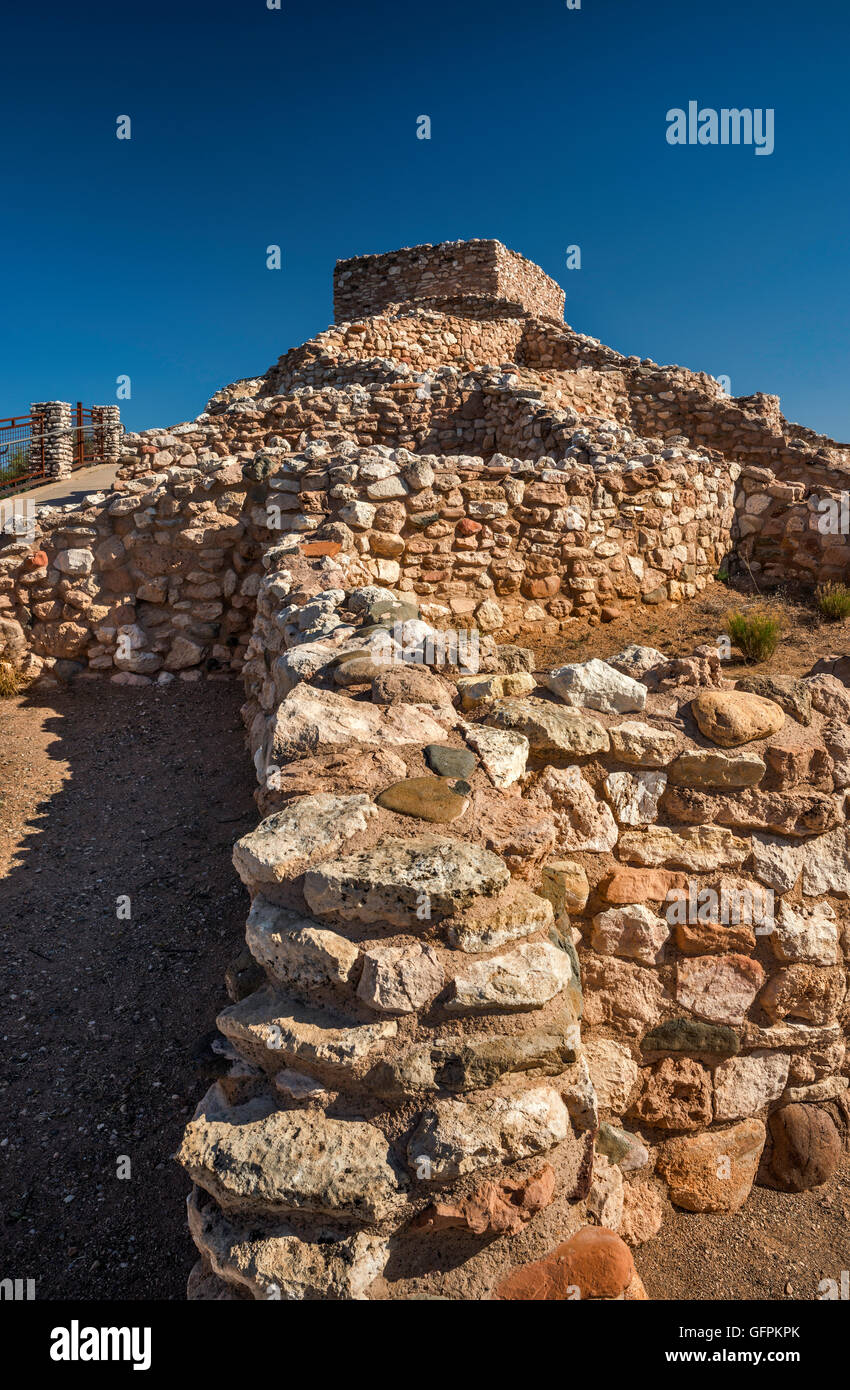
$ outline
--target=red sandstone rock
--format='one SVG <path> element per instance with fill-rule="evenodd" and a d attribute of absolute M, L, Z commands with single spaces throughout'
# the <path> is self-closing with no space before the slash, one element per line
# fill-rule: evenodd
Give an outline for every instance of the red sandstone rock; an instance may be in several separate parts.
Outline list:
<path fill-rule="evenodd" d="M 477 1234 L 512 1234 L 521 1229 L 533 1216 L 551 1203 L 555 1186 L 555 1171 L 549 1164 L 534 1175 L 519 1181 L 487 1182 L 456 1204 L 444 1203 L 433 1203 L 417 1216 L 411 1224 L 411 1231 L 438 1231 L 444 1229 L 465 1228 Z"/>
<path fill-rule="evenodd" d="M 768 1118 L 768 1140 L 758 1178 L 761 1185 L 788 1192 L 800 1192 L 826 1182 L 834 1173 L 840 1161 L 842 1149 L 840 1137 L 831 1117 L 817 1106 L 794 1103 L 777 1110 Z"/>
<path fill-rule="evenodd" d="M 305 557 L 310 558 L 322 556 L 336 556 L 342 549 L 341 543 L 330 541 L 315 541 L 302 543 L 300 547 L 301 554 Z"/>
<path fill-rule="evenodd" d="M 626 1244 L 613 1232 L 603 1227 L 585 1227 L 542 1259 L 514 1270 L 494 1291 L 494 1298 L 506 1301 L 564 1301 L 572 1299 L 615 1299 L 622 1296 L 635 1278 L 633 1258 Z"/>

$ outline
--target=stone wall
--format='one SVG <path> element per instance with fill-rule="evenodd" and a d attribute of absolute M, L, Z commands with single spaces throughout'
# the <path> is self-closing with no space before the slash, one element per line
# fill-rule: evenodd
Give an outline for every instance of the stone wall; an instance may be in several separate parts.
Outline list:
<path fill-rule="evenodd" d="M 563 321 L 565 292 L 538 267 L 493 239 L 419 246 L 377 255 L 360 256 L 337 262 L 334 274 L 334 310 L 337 323 L 378 314 L 390 303 L 466 295 L 502 298 L 540 317 Z"/>
<path fill-rule="evenodd" d="M 186 1133 L 180 1158 L 196 1185 L 189 1221 L 201 1258 L 190 1282 L 191 1296 L 379 1299 L 565 1297 L 553 1276 L 558 1259 L 612 1230 L 633 1249 L 660 1231 L 669 1203 L 689 1211 L 738 1211 L 756 1182 L 794 1192 L 828 1180 L 848 1139 L 846 1012 L 850 859 L 844 800 L 850 783 L 850 691 L 829 673 L 798 681 L 754 677 L 731 688 L 712 649 L 673 662 L 649 648 L 531 675 L 532 653 L 484 639 L 482 672 L 464 674 L 438 657 L 439 637 L 408 599 L 363 582 L 362 561 L 349 551 L 311 560 L 293 536 L 267 549 L 245 674 L 245 717 L 263 821 L 234 847 L 234 862 L 252 898 L 244 953 L 227 971 L 232 1003 L 218 1018 L 233 1065 L 203 1101 Z M 601 1296 L 578 1277 L 579 1296 Z M 628 1265 L 630 1298 L 642 1296 Z M 258 1186 L 257 1147 L 267 1153 Z"/>
<path fill-rule="evenodd" d="M 453 706 L 454 685 L 426 652 L 434 631 L 385 588 L 360 586 L 359 560 L 348 554 L 310 560 L 291 538 L 268 550 L 245 674 L 245 711 L 265 819 L 234 846 L 234 863 L 251 896 L 244 954 L 227 970 L 232 1002 L 217 1019 L 232 1065 L 199 1104 L 178 1156 L 194 1184 L 188 1221 L 201 1258 L 190 1279 L 190 1297 L 378 1300 L 528 1298 L 541 1277 L 555 1278 L 551 1256 L 569 1264 L 572 1298 L 646 1297 L 629 1252 L 660 1222 L 661 1198 L 653 1183 L 594 1152 L 594 1091 L 581 1054 L 581 988 L 573 942 L 556 925 L 552 903 L 532 886 L 548 837 L 525 835 L 527 812 L 517 785 L 529 749 L 526 738 L 468 724 Z M 382 641 L 415 647 L 423 661 L 384 659 Z M 597 1280 L 602 1247 L 614 1259 L 609 1279 Z"/>
<path fill-rule="evenodd" d="M 623 356 L 557 322 L 546 276 L 494 242 L 474 242 L 342 262 L 336 286 L 342 321 L 260 375 L 226 386 L 194 422 L 126 437 L 116 487 L 76 508 L 41 509 L 34 537 L 0 549 L 0 659 L 46 681 L 102 673 L 132 685 L 241 672 L 261 823 L 235 845 L 234 862 L 251 898 L 244 953 L 225 972 L 232 1002 L 218 1020 L 228 1067 L 188 1125 L 179 1157 L 194 1184 L 188 1220 L 201 1256 L 189 1288 L 199 1298 L 498 1299 L 644 1296 L 629 1250 L 658 1232 L 670 1202 L 691 1211 L 736 1211 L 757 1181 L 796 1192 L 831 1176 L 848 1135 L 846 1013 L 850 692 L 832 670 L 798 681 L 754 677 L 731 688 L 710 649 L 676 661 L 644 647 L 535 675 L 533 651 L 504 641 L 520 631 L 529 642 L 633 605 L 687 601 L 736 558 L 765 580 L 846 575 L 845 539 L 818 525 L 824 496 L 842 506 L 847 451 L 783 420 L 776 397 L 726 398 L 709 376 Z M 602 1245 L 612 1280 L 598 1282 Z"/>

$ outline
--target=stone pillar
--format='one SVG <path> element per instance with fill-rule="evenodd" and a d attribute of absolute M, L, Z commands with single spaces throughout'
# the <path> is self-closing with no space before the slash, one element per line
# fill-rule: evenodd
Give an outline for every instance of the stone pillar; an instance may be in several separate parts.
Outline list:
<path fill-rule="evenodd" d="M 70 403 L 57 401 L 33 403 L 30 408 L 32 420 L 31 439 L 31 458 L 33 463 L 40 466 L 43 452 L 44 473 L 51 478 L 64 478 L 72 472 L 74 453 L 74 441 Z"/>
<path fill-rule="evenodd" d="M 117 463 L 120 456 L 123 431 L 120 418 L 120 408 L 116 404 L 107 406 L 92 406 L 92 412 L 93 422 L 101 437 L 102 443 L 102 462 L 107 463 Z"/>

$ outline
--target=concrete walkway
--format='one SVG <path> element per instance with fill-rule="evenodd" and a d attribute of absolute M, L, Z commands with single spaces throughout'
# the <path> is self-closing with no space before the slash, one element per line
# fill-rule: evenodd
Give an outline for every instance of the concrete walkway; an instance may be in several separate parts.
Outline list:
<path fill-rule="evenodd" d="M 81 503 L 88 493 L 110 490 L 117 472 L 117 464 L 102 464 L 96 466 L 77 470 L 68 477 L 55 482 L 22 491 L 14 496 L 30 498 L 34 505 L 64 505 Z"/>

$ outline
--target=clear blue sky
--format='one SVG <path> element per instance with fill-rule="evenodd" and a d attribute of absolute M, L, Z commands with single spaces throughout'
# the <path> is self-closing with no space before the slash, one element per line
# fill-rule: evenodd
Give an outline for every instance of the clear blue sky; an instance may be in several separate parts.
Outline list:
<path fill-rule="evenodd" d="M 539 263 L 566 288 L 568 322 L 620 350 L 729 376 L 733 393 L 778 392 L 787 418 L 850 440 L 850 189 L 847 0 L 582 0 L 578 11 L 559 0 L 428 0 L 283 0 L 280 12 L 260 0 L 151 0 L 75 5 L 48 1 L 6 9 L 0 105 L 3 152 L 0 281 L 2 311 L 0 416 L 47 397 L 111 403 L 118 374 L 129 374 L 134 394 L 121 411 L 132 429 L 191 419 L 220 384 L 264 371 L 283 351 L 326 327 L 332 318 L 331 273 L 336 258 L 455 238 L 496 237 Z M 672 147 L 666 141 L 666 112 L 693 99 L 703 107 L 774 108 L 776 151 L 763 157 L 747 147 Z M 283 270 L 266 269 L 265 247 L 282 245 Z M 565 270 L 565 248 L 581 245 L 582 270 Z M 132 140 L 116 140 L 116 117 L 132 116 Z M 432 118 L 432 140 L 416 140 L 416 117 Z"/>

